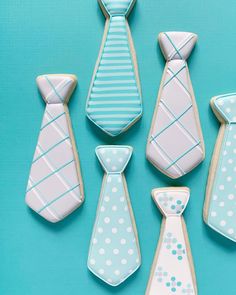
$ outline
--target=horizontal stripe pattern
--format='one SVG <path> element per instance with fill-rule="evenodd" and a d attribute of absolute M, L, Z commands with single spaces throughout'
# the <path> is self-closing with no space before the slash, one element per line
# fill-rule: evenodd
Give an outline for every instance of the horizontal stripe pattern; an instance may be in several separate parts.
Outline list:
<path fill-rule="evenodd" d="M 94 79 L 87 103 L 87 109 L 88 117 L 97 125 L 110 134 L 115 136 L 120 133 L 130 125 L 133 120 L 140 116 L 142 109 L 141 97 L 138 89 L 131 55 L 128 40 L 126 28 L 126 20 L 124 16 L 111 17 L 107 36 L 100 62 Z"/>
<path fill-rule="evenodd" d="M 118 104 L 116 105 L 123 104 L 136 104 L 140 101 L 130 100 L 132 101 L 93 101 L 89 102 L 89 105 L 101 105 L 105 104 L 109 105 L 107 104 L 111 105 Z"/>
<path fill-rule="evenodd" d="M 130 6 L 133 1 L 134 0 L 102 0 L 103 4 L 105 8 L 111 16 L 112 15 L 117 15 L 117 14 L 121 15 L 125 15 L 129 9 Z"/>

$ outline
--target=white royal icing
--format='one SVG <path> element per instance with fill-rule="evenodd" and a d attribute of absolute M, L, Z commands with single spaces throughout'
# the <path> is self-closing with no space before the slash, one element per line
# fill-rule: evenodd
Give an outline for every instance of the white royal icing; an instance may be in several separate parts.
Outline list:
<path fill-rule="evenodd" d="M 54 222 L 60 221 L 82 204 L 83 200 L 83 186 L 76 152 L 74 148 L 73 137 L 68 117 L 68 110 L 65 106 L 76 85 L 76 78 L 71 75 L 44 75 L 37 78 L 37 83 L 40 91 L 46 103 L 46 107 L 34 156 L 30 172 L 26 195 L 26 202 L 28 206 L 49 221 Z"/>
<path fill-rule="evenodd" d="M 182 176 L 190 171 L 200 163 L 204 158 L 204 146 L 197 109 L 190 79 L 186 60 L 190 54 L 197 40 L 197 36 L 193 33 L 177 32 L 168 32 L 166 33 L 161 33 L 159 37 L 160 46 L 167 61 L 160 90 L 147 145 L 147 157 L 154 166 L 165 174 L 172 178 L 177 178 Z"/>
<path fill-rule="evenodd" d="M 146 291 L 146 295 L 157 295 L 155 294 L 168 295 L 174 294 L 179 295 L 186 294 L 197 295 L 195 277 L 193 271 L 192 261 L 190 259 L 191 255 L 188 243 L 185 237 L 187 234 L 185 230 L 182 214 L 187 204 L 189 197 L 189 190 L 186 188 L 165 188 L 163 189 L 154 189 L 152 193 L 153 194 L 153 198 L 164 216 L 161 235 L 154 262 L 153 263 L 151 275 L 149 281 L 148 287 Z"/>

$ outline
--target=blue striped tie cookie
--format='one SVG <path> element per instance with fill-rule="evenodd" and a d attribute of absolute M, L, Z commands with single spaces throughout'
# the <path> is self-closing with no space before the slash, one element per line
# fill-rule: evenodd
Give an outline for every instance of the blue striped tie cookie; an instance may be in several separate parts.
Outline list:
<path fill-rule="evenodd" d="M 107 17 L 104 35 L 100 53 L 98 58 L 88 96 L 86 109 L 88 118 L 95 124 L 110 136 L 116 136 L 125 131 L 141 117 L 142 113 L 142 108 L 141 89 L 138 74 L 137 64 L 131 35 L 128 23 L 126 18 L 134 3 L 134 0 L 105 0 L 100 2 L 101 7 Z"/>

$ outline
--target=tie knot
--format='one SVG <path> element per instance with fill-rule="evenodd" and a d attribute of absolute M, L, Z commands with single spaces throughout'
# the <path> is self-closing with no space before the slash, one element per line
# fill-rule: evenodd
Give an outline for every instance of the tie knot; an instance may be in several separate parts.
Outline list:
<path fill-rule="evenodd" d="M 132 147 L 128 146 L 98 146 L 96 149 L 96 154 L 100 162 L 104 169 L 107 173 L 122 173 L 126 167 L 129 161 L 132 154 Z"/>
<path fill-rule="evenodd" d="M 228 123 L 236 123 L 236 93 L 230 93 L 232 94 L 227 94 L 219 96 L 213 98 L 211 102 L 211 105 L 214 111 L 222 118 L 222 120 Z"/>
<path fill-rule="evenodd" d="M 178 216 L 182 215 L 187 205 L 189 198 L 189 189 L 186 187 L 179 187 L 173 188 L 169 187 L 171 188 L 165 188 L 155 189 L 152 191 L 152 195 L 155 202 L 161 211 L 163 215 L 167 216 L 165 217 L 172 216 Z"/>
<path fill-rule="evenodd" d="M 191 52 L 194 47 L 197 40 L 197 35 L 193 33 L 187 32 L 162 32 L 164 33 L 160 33 L 158 38 L 160 46 L 164 56 L 167 61 L 179 59 L 184 60 L 186 60 L 189 56 Z"/>
<path fill-rule="evenodd" d="M 44 99 L 46 103 L 51 104 L 60 104 L 67 103 L 77 83 L 77 78 L 73 75 L 64 75 L 55 74 L 51 75 L 42 75 L 37 77 L 36 81 L 40 92 Z"/>
<path fill-rule="evenodd" d="M 103 6 L 110 16 L 121 15 L 125 16 L 129 12 L 133 5 L 134 4 L 135 0 L 99 0 L 102 6 Z"/>

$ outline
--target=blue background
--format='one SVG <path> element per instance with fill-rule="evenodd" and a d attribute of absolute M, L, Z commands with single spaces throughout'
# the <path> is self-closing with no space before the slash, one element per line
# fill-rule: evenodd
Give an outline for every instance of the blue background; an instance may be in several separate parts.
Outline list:
<path fill-rule="evenodd" d="M 209 101 L 212 96 L 234 91 L 236 87 L 236 35 L 235 0 L 180 0 L 139 0 L 129 18 L 131 28 L 137 54 L 144 101 L 144 117 L 124 135 L 114 140 L 103 134 L 85 118 L 85 103 L 90 81 L 100 46 L 104 27 L 104 16 L 95 0 L 1 0 L 0 5 L 0 101 L 0 235 L 0 295 L 66 295 L 85 294 L 98 295 L 102 294 L 137 295 L 144 294 L 160 230 L 161 215 L 151 199 L 150 190 L 156 187 L 174 185 L 185 185 L 191 188 L 191 198 L 185 214 L 194 258 L 199 291 L 200 295 L 210 295 L 235 294 L 236 245 L 209 229 L 202 221 L 202 211 L 209 164 L 219 127 L 219 123 L 210 110 Z M 30 167 L 44 110 L 44 103 L 37 90 L 35 82 L 36 75 L 46 73 L 73 73 L 78 76 L 79 84 L 69 104 L 73 126 L 80 157 L 86 196 L 86 201 L 83 206 L 59 224 L 50 224 L 29 210 L 24 203 L 25 191 Z M 177 181 L 173 181 L 162 175 L 145 160 L 145 146 L 164 64 L 164 60 L 157 44 L 157 33 L 169 30 L 193 31 L 199 35 L 199 41 L 189 60 L 191 76 L 199 109 L 206 146 L 206 160 L 191 173 Z M 104 284 L 90 273 L 86 266 L 87 255 L 103 173 L 94 152 L 96 145 L 109 143 L 128 144 L 134 147 L 133 157 L 126 171 L 126 176 L 138 228 L 143 261 L 141 268 L 123 284 L 115 289 Z"/>

